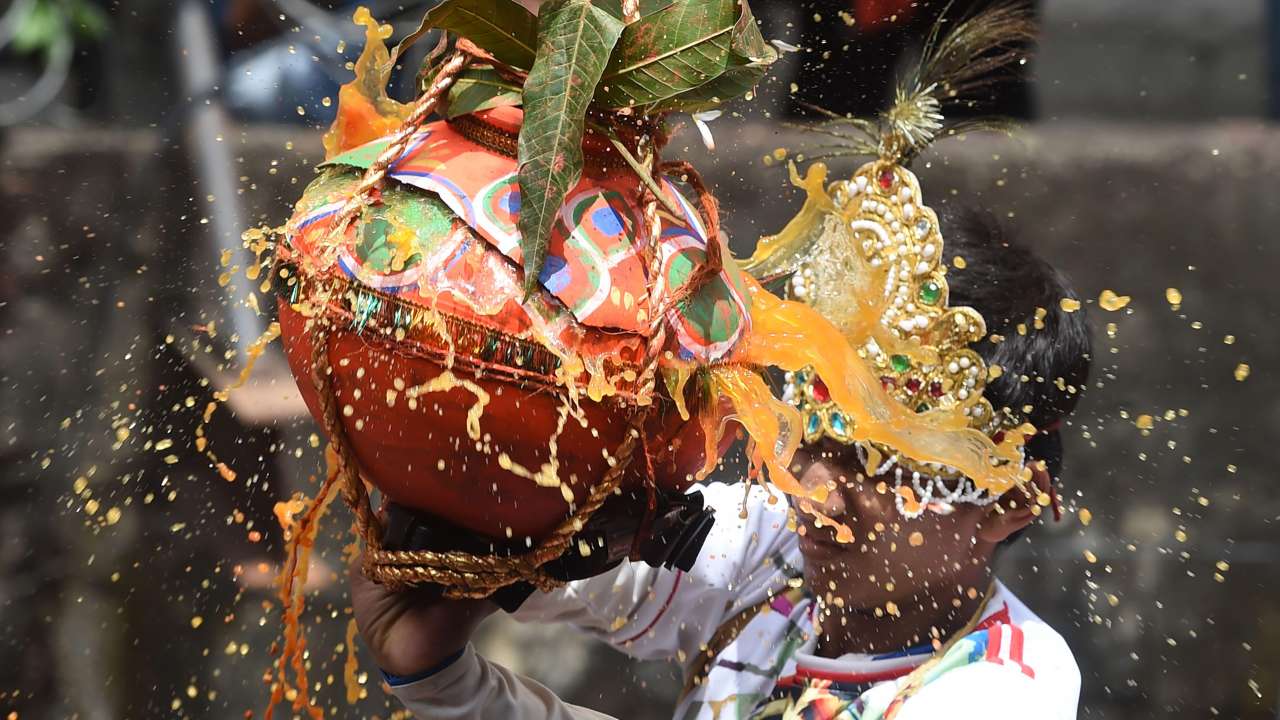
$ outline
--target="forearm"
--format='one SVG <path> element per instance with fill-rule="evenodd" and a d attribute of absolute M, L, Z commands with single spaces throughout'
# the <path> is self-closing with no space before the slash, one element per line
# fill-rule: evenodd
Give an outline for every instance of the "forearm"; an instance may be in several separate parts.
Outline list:
<path fill-rule="evenodd" d="M 608 716 L 563 702 L 552 692 L 540 684 L 484 659 L 468 646 L 462 655 L 446 667 L 425 678 L 392 687 L 392 691 L 416 717 L 437 720 L 507 720 L 513 718 L 524 720 L 613 720 Z"/>

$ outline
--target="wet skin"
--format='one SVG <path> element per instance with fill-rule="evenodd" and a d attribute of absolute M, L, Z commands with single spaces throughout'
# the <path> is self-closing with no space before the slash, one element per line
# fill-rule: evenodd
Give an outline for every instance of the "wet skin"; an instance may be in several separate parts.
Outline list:
<path fill-rule="evenodd" d="M 927 511 L 917 519 L 905 519 L 895 507 L 892 474 L 868 478 L 853 448 L 828 440 L 799 449 L 791 469 L 808 489 L 823 486 L 829 490 L 825 501 L 814 506 L 828 517 L 847 524 L 855 536 L 851 543 L 837 543 L 835 530 L 803 510 L 801 501 L 792 500 L 807 586 L 822 599 L 819 654 L 835 658 L 847 653 L 886 652 L 945 638 L 963 626 L 979 608 L 991 576 L 990 561 L 999 543 L 1034 520 L 1037 504 L 1027 493 L 1014 489 L 997 503 L 983 507 L 959 503 L 950 515 Z M 1037 469 L 1034 482 L 1046 489 L 1048 474 Z"/>

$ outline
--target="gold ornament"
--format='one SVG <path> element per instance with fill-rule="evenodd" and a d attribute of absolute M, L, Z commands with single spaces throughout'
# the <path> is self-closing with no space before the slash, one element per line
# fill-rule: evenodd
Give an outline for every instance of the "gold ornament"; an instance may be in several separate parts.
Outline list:
<path fill-rule="evenodd" d="M 984 319 L 972 308 L 950 306 L 942 234 L 936 213 L 924 203 L 918 179 L 906 165 L 939 136 L 1006 126 L 989 120 L 950 122 L 942 112 L 966 93 L 989 84 L 995 71 L 1024 57 L 1020 49 L 1033 28 L 1024 9 L 1002 5 L 957 23 L 944 36 L 936 26 L 918 67 L 900 85 L 894 105 L 874 121 L 833 116 L 812 129 L 835 143 L 819 148 L 819 157 L 873 155 L 848 179 L 827 183 L 827 168 L 820 161 L 812 164 L 802 179 L 792 163 L 790 180 L 809 194 L 803 209 L 778 235 L 764 238 L 742 267 L 765 283 L 784 278 L 791 296 L 810 305 L 839 328 L 892 397 L 915 412 L 960 415 L 963 424 L 983 432 L 1005 451 L 998 463 L 1014 462 L 1026 433 L 1035 431 L 1006 409 L 995 409 L 983 394 L 988 379 L 1001 371 L 988 366 L 970 346 L 987 335 Z M 957 469 L 900 455 L 893 447 L 858 441 L 867 473 L 878 474 L 895 469 L 899 505 L 909 517 L 917 516 L 930 501 L 986 503 L 1010 487 L 976 487 Z M 787 375 L 786 399 L 802 413 L 805 442 L 812 443 L 826 437 L 848 444 L 856 441 L 857 429 L 832 401 L 821 379 L 809 368 Z"/>

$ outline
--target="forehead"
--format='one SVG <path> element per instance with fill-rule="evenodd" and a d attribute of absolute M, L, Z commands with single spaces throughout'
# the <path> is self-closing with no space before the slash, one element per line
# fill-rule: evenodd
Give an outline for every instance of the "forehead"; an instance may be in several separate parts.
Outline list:
<path fill-rule="evenodd" d="M 802 473 L 816 463 L 820 463 L 828 469 L 850 474 L 867 474 L 856 446 L 842 443 L 830 439 L 825 438 L 813 443 L 802 443 L 796 451 L 792 469 Z"/>

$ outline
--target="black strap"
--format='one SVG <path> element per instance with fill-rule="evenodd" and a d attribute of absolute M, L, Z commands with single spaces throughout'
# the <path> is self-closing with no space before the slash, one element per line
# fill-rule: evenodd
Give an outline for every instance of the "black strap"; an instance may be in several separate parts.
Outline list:
<path fill-rule="evenodd" d="M 648 536 L 633 544 L 645 514 L 645 498 L 637 493 L 625 493 L 610 497 L 578 533 L 562 556 L 545 564 L 542 569 L 550 576 L 564 582 L 592 577 L 612 569 L 628 557 L 634 544 L 638 547 L 640 559 L 654 567 L 678 568 L 687 571 L 691 569 L 714 522 L 714 510 L 705 506 L 702 493 L 695 491 L 688 493 L 659 493 Z M 433 516 L 389 502 L 386 508 L 383 547 L 392 551 L 460 551 L 478 555 L 514 556 L 529 549 L 524 541 L 499 541 L 484 537 Z M 490 598 L 507 612 L 514 612 L 535 589 L 529 583 L 517 583 L 496 591 Z"/>

